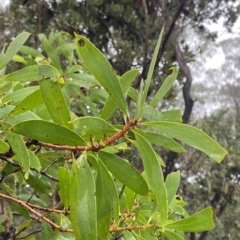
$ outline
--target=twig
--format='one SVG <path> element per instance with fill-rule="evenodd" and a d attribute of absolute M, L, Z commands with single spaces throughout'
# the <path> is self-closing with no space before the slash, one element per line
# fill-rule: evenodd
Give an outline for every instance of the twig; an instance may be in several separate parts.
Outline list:
<path fill-rule="evenodd" d="M 109 231 L 110 233 L 115 232 L 119 232 L 128 230 L 132 231 L 130 230 L 140 229 L 144 229 L 149 228 L 153 226 L 153 224 L 145 224 L 147 225 L 136 226 L 132 225 L 134 226 L 129 226 L 120 228 L 116 227 L 111 227 Z"/>

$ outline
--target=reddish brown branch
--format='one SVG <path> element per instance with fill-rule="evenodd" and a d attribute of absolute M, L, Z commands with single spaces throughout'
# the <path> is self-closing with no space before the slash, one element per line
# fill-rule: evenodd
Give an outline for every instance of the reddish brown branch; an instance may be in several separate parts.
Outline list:
<path fill-rule="evenodd" d="M 113 232 L 119 232 L 129 230 L 129 231 L 137 229 L 144 229 L 149 228 L 153 226 L 152 224 L 145 224 L 147 225 L 136 226 L 132 225 L 134 226 L 129 226 L 120 228 L 116 227 L 111 227 L 109 231 L 110 233 Z"/>

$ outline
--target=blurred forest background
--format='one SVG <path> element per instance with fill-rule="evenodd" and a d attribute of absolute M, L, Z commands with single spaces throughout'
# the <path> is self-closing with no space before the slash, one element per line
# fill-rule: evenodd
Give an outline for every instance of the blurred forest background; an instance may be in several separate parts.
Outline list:
<path fill-rule="evenodd" d="M 114 0 L 12 0 L 7 4 L 0 5 L 0 50 L 7 43 L 11 42 L 14 37 L 24 30 L 33 33 L 27 44 L 41 50 L 41 43 L 37 34 L 63 31 L 69 33 L 73 37 L 74 32 L 87 36 L 108 58 L 116 71 L 120 75 L 132 68 L 141 68 L 141 73 L 133 84 L 134 88 L 138 89 L 141 78 L 145 79 L 154 49 L 160 30 L 165 26 L 165 31 L 155 70 L 154 80 L 149 97 L 157 91 L 162 82 L 170 73 L 168 69 L 172 66 L 176 66 L 180 69 L 180 73 L 173 89 L 158 107 L 162 110 L 179 108 L 183 109 L 183 122 L 198 126 L 215 139 L 228 150 L 229 154 L 221 165 L 209 160 L 204 154 L 191 148 L 181 155 L 158 148 L 158 152 L 166 162 L 165 175 L 180 168 L 182 178 L 180 194 L 188 203 L 187 210 L 191 213 L 210 205 L 215 213 L 216 228 L 212 231 L 199 234 L 190 234 L 188 238 L 192 240 L 215 239 L 240 239 L 240 190 L 239 186 L 240 176 L 240 164 L 239 159 L 240 147 L 240 28 L 236 29 L 234 24 L 239 21 L 240 5 L 238 0 L 126 0 L 119 1 Z M 219 28 L 226 33 L 225 37 L 218 38 L 222 33 L 210 26 L 219 26 L 219 21 L 224 25 Z M 137 155 L 133 155 L 129 158 L 137 166 L 141 168 Z M 22 67 L 21 64 L 12 64 L 8 70 L 9 72 Z M 213 55 L 215 63 L 210 60 Z"/>

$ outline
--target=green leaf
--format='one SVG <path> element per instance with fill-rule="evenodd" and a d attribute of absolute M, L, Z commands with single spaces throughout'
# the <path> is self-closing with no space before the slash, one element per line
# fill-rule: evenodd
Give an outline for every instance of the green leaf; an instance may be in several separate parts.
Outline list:
<path fill-rule="evenodd" d="M 172 200 L 175 196 L 177 192 L 179 186 L 180 180 L 180 171 L 176 171 L 178 172 L 173 172 L 167 175 L 167 177 L 165 182 L 166 190 L 167 188 L 168 200 L 169 204 L 170 204 Z"/>
<path fill-rule="evenodd" d="M 11 43 L 8 48 L 5 55 L 0 61 L 0 69 L 1 69 L 7 65 L 11 60 L 16 53 L 18 52 L 22 45 L 23 45 L 30 35 L 30 33 L 24 32 L 20 34 L 11 42 Z"/>
<path fill-rule="evenodd" d="M 11 117 L 22 113 L 32 109 L 42 104 L 43 102 L 43 101 L 40 89 L 37 90 L 33 92 L 22 100 L 22 101 L 19 102 L 9 115 Z"/>
<path fill-rule="evenodd" d="M 178 152 L 181 153 L 185 152 L 185 149 L 179 144 L 171 138 L 165 135 L 158 133 L 146 131 L 143 131 L 137 128 L 134 130 L 139 133 L 148 141 L 158 146 L 161 146 L 174 152 Z"/>
<path fill-rule="evenodd" d="M 0 92 L 0 96 L 4 94 L 11 89 L 12 85 L 12 82 L 8 82 L 10 83 L 7 83 L 4 85 L 1 84 Z"/>
<path fill-rule="evenodd" d="M 157 103 L 163 99 L 163 98 L 168 92 L 171 88 L 173 84 L 177 77 L 178 73 L 178 69 L 174 67 L 170 68 L 171 71 L 172 69 L 172 74 L 168 76 L 161 86 L 160 88 L 152 100 L 149 104 L 150 106 L 154 107 Z"/>
<path fill-rule="evenodd" d="M 160 112 L 154 108 L 150 106 L 144 106 L 141 113 L 141 116 L 146 119 L 150 121 L 169 121 L 178 122 L 182 122 L 181 110 L 173 110 L 162 112 Z"/>
<path fill-rule="evenodd" d="M 162 170 L 160 166 L 159 162 L 153 149 L 150 144 L 149 144 L 145 138 L 136 132 L 134 132 L 134 134 L 136 138 L 137 144 L 143 163 L 147 181 L 149 187 L 153 192 L 156 198 L 156 202 L 157 202 L 160 214 L 160 222 L 163 228 L 167 222 L 168 208 L 167 192 L 165 187 Z"/>
<path fill-rule="evenodd" d="M 33 152 L 28 149 L 28 153 L 30 158 L 30 166 L 37 170 L 38 171 L 42 170 L 41 169 L 41 164 L 38 158 Z"/>
<path fill-rule="evenodd" d="M 9 149 L 10 148 L 8 144 L 1 139 L 0 140 L 0 152 L 7 152 Z"/>
<path fill-rule="evenodd" d="M 130 70 L 125 73 L 120 77 L 119 82 L 124 93 L 126 92 L 128 88 L 135 79 L 137 75 L 139 72 L 139 70 L 133 69 L 131 70 Z M 104 120 L 109 120 L 112 116 L 116 110 L 117 109 L 117 105 L 113 100 L 111 97 L 109 97 L 106 102 L 104 106 L 101 114 L 101 118 L 106 119 Z"/>
<path fill-rule="evenodd" d="M 31 47 L 26 46 L 22 46 L 19 51 L 24 54 L 27 55 L 29 55 L 33 57 L 39 57 L 44 58 L 44 56 L 37 50 Z"/>
<path fill-rule="evenodd" d="M 139 119 L 140 116 L 142 111 L 145 99 L 143 97 L 143 89 L 144 83 L 143 85 L 143 81 L 142 79 L 140 86 L 138 94 L 138 96 L 136 104 L 136 112 L 134 118 L 135 119 Z"/>
<path fill-rule="evenodd" d="M 43 141 L 48 143 L 65 145 L 72 146 L 86 145 L 86 142 L 78 135 L 69 129 L 57 124 L 41 120 L 30 120 L 28 121 L 24 121 L 17 124 L 12 127 L 11 130 L 16 133 L 20 134 L 39 141 Z"/>
<path fill-rule="evenodd" d="M 129 87 L 127 91 L 128 96 L 135 102 L 137 102 L 138 94 L 136 90 L 132 87 Z"/>
<path fill-rule="evenodd" d="M 34 113 L 30 111 L 26 111 L 26 112 L 20 114 L 16 116 L 10 117 L 8 117 L 5 121 L 13 125 L 14 125 L 20 122 L 28 120 L 39 120 L 39 117 Z"/>
<path fill-rule="evenodd" d="M 69 194 L 71 186 L 70 183 L 70 175 L 67 169 L 63 167 L 60 166 L 58 169 L 59 188 L 60 192 L 60 196 L 64 206 L 66 210 L 68 209 L 69 205 Z"/>
<path fill-rule="evenodd" d="M 71 119 L 69 110 L 64 97 L 58 81 L 54 82 L 49 79 L 50 78 L 45 78 L 40 81 L 40 88 L 43 100 L 54 122 L 62 125 L 63 126 L 71 129 L 73 124 L 69 123 Z"/>
<path fill-rule="evenodd" d="M 144 195 L 148 194 L 148 186 L 146 182 L 140 173 L 131 165 L 126 161 L 122 159 L 116 155 L 101 151 L 98 152 L 99 157 L 105 165 L 110 172 L 121 182 L 138 194 Z"/>
<path fill-rule="evenodd" d="M 95 77 L 106 90 L 118 106 L 123 112 L 127 117 L 129 115 L 128 110 L 128 108 L 125 101 L 122 89 L 115 73 L 112 67 L 108 61 L 102 53 L 87 39 L 82 36 L 75 34 L 75 40 L 77 47 L 79 53 L 84 63 L 88 69 Z"/>
<path fill-rule="evenodd" d="M 164 28 L 163 27 L 158 38 L 158 40 L 156 46 L 154 50 L 154 52 L 150 65 L 148 72 L 145 86 L 144 90 L 143 99 L 142 101 L 145 102 L 147 97 L 147 94 L 149 89 L 153 74 L 157 59 L 157 58 L 161 43 L 164 30 Z"/>
<path fill-rule="evenodd" d="M 184 240 L 184 238 L 183 238 L 178 234 L 170 230 L 167 230 L 167 228 L 164 232 L 164 236 L 168 237 L 168 239 L 175 240 Z"/>
<path fill-rule="evenodd" d="M 43 49 L 45 50 L 48 56 L 51 60 L 53 65 L 61 72 L 62 72 L 62 69 L 61 64 L 59 58 L 57 54 L 52 47 L 48 41 L 45 35 L 40 33 L 39 35 L 38 33 L 38 36 L 42 44 Z"/>
<path fill-rule="evenodd" d="M 70 206 L 71 212 L 70 216 L 72 224 L 73 229 L 76 237 L 76 239 L 88 239 L 97 240 L 97 217 L 96 208 L 95 189 L 93 176 L 90 168 L 85 157 L 84 156 L 81 160 L 79 168 L 74 160 L 72 167 L 71 179 L 70 198 Z"/>
<path fill-rule="evenodd" d="M 45 78 L 49 78 L 58 79 L 60 78 L 60 74 L 57 69 L 50 65 L 45 64 L 43 65 L 35 65 L 27 67 L 9 74 L 3 77 L 0 81 L 9 81 L 28 82 L 37 81 L 42 79 Z"/>
<path fill-rule="evenodd" d="M 16 161 L 20 163 L 20 164 L 23 169 L 24 174 L 25 178 L 28 178 L 29 174 L 30 166 L 30 157 L 28 151 L 22 138 L 22 137 L 8 129 L 12 127 L 12 125 L 5 122 L 1 122 L 1 126 L 3 130 L 5 136 L 14 153 L 16 156 Z"/>
<path fill-rule="evenodd" d="M 184 124 L 172 122 L 162 122 L 158 121 L 160 122 L 153 122 L 143 123 L 144 126 L 148 126 L 156 128 L 162 132 L 163 133 L 169 136 L 177 139 L 205 153 L 211 158 L 217 162 L 220 163 L 226 155 L 227 151 L 218 143 L 201 130 L 198 129 L 192 126 Z"/>
<path fill-rule="evenodd" d="M 96 136 L 100 137 L 99 136 L 103 137 L 105 135 L 116 133 L 118 130 L 108 123 L 102 119 L 100 118 L 89 116 L 85 117 L 78 118 L 72 121 L 72 122 L 74 125 L 74 127 L 80 131 L 82 136 L 85 135 L 90 136 L 88 135 Z"/>
<path fill-rule="evenodd" d="M 106 239 L 109 231 L 110 225 L 110 220 L 111 214 L 112 212 L 114 217 L 115 223 L 113 224 L 118 224 L 119 214 L 119 208 L 118 193 L 115 185 L 112 178 L 104 165 L 99 158 L 98 162 L 98 166 L 96 184 L 96 190 L 97 212 L 97 224 L 98 236 L 103 237 L 101 238 Z"/>
<path fill-rule="evenodd" d="M 213 213 L 212 209 L 208 207 L 203 210 L 192 215 L 181 220 L 176 221 L 167 225 L 167 229 L 168 228 L 176 230 L 180 230 L 188 232 L 196 232 L 207 231 L 213 229 L 215 226 L 213 219 Z"/>

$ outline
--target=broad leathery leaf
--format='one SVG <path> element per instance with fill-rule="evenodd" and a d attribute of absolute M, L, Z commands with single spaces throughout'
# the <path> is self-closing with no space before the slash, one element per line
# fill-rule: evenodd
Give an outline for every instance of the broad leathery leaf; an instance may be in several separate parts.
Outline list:
<path fill-rule="evenodd" d="M 86 145 L 86 142 L 78 135 L 69 129 L 62 126 L 58 124 L 53 123 L 42 120 L 31 120 L 27 121 L 24 121 L 17 124 L 10 129 L 14 132 L 30 138 L 48 143 L 65 145 L 72 146 Z"/>
<path fill-rule="evenodd" d="M 166 228 L 163 234 L 165 236 L 169 239 L 174 240 L 184 240 L 184 238 L 175 232 L 167 229 Z"/>
<path fill-rule="evenodd" d="M 21 166 L 23 168 L 24 176 L 27 179 L 29 177 L 30 163 L 30 157 L 27 149 L 23 140 L 21 136 L 11 131 L 10 129 L 12 126 L 12 125 L 5 122 L 1 122 L 1 126 L 5 136 L 14 153 L 16 156 L 16 160 Z"/>
<path fill-rule="evenodd" d="M 79 167 L 78 167 L 74 160 L 72 167 L 71 179 L 70 198 L 70 206 L 71 212 L 70 216 L 74 232 L 76 235 L 76 239 L 88 239 L 97 240 L 97 219 L 96 204 L 94 179 L 91 170 L 85 156 L 81 160 Z"/>
<path fill-rule="evenodd" d="M 71 187 L 70 184 L 70 175 L 67 169 L 63 167 L 60 166 L 58 169 L 58 171 L 59 187 L 61 200 L 66 210 L 68 209 L 69 205 L 69 192 Z"/>
<path fill-rule="evenodd" d="M 2 103 L 6 103 L 11 102 L 13 104 L 23 100 L 25 98 L 29 95 L 33 93 L 34 92 L 39 89 L 39 86 L 36 86 L 32 87 L 22 88 L 11 93 L 7 94 L 3 96 Z"/>
<path fill-rule="evenodd" d="M 72 122 L 75 128 L 79 130 L 80 131 L 82 136 L 88 135 L 97 136 L 104 136 L 104 135 L 116 133 L 118 130 L 108 123 L 102 119 L 97 117 L 88 116 L 86 117 L 81 117 L 74 120 Z"/>
<path fill-rule="evenodd" d="M 158 146 L 161 146 L 174 152 L 177 152 L 181 153 L 185 152 L 185 149 L 179 144 L 171 138 L 165 135 L 158 133 L 155 132 L 143 131 L 137 128 L 134 130 L 139 133 L 148 141 Z"/>
<path fill-rule="evenodd" d="M 7 152 L 10 148 L 8 144 L 1 139 L 0 140 L 0 152 Z"/>
<path fill-rule="evenodd" d="M 220 163 L 227 154 L 227 151 L 218 143 L 213 139 L 201 130 L 189 125 L 173 122 L 164 122 L 158 121 L 160 122 L 153 122 L 143 123 L 143 125 L 152 127 L 156 128 L 162 132 L 163 133 L 169 136 L 179 140 L 205 153 L 212 159 L 219 163 Z"/>
<path fill-rule="evenodd" d="M 82 36 L 75 34 L 75 40 L 77 47 L 77 49 L 83 61 L 87 68 L 94 76 L 107 91 L 112 98 L 125 115 L 129 116 L 128 109 L 123 93 L 122 89 L 115 73 L 112 67 L 108 61 L 102 53 L 87 39 Z"/>
<path fill-rule="evenodd" d="M 182 122 L 181 110 L 173 110 L 162 112 L 157 111 L 156 109 L 150 106 L 144 106 L 141 113 L 141 116 L 146 119 L 150 121 L 169 121 L 178 122 Z"/>
<path fill-rule="evenodd" d="M 55 123 L 61 124 L 63 126 L 71 129 L 73 124 L 69 123 L 71 121 L 70 112 L 67 105 L 60 86 L 58 81 L 54 82 L 49 79 L 50 78 L 45 78 L 40 81 L 40 88 L 43 100 L 48 110 L 50 115 Z"/>
<path fill-rule="evenodd" d="M 168 200 L 169 204 L 170 204 L 172 200 L 175 196 L 177 192 L 179 186 L 180 180 L 180 171 L 176 171 L 178 172 L 172 172 L 169 174 L 168 174 L 166 179 L 165 184 L 167 190 L 168 196 Z"/>
<path fill-rule="evenodd" d="M 203 210 L 192 215 L 183 219 L 176 221 L 167 225 L 167 229 L 168 228 L 176 230 L 181 230 L 187 232 L 196 232 L 207 231 L 213 229 L 215 226 L 213 219 L 213 212 L 211 208 L 210 207 L 203 209 Z"/>
<path fill-rule="evenodd" d="M 9 115 L 11 117 L 22 113 L 32 109 L 42 104 L 43 102 L 42 95 L 40 89 L 38 89 L 27 96 L 21 101 L 20 101 Z"/>
<path fill-rule="evenodd" d="M 23 45 L 30 35 L 30 33 L 24 32 L 20 34 L 11 42 L 11 43 L 6 51 L 5 55 L 0 61 L 0 69 L 4 68 L 11 60 L 16 53 L 18 52 L 22 45 Z"/>
<path fill-rule="evenodd" d="M 62 72 L 62 69 L 61 64 L 59 58 L 57 54 L 54 50 L 53 48 L 48 41 L 45 35 L 41 33 L 39 34 L 38 35 L 38 36 L 42 44 L 43 49 L 46 51 L 47 55 L 51 60 L 52 64 L 61 72 Z"/>
<path fill-rule="evenodd" d="M 106 168 L 99 158 L 98 161 L 98 165 L 96 183 L 96 191 L 97 213 L 97 230 L 98 236 L 102 237 L 103 239 L 107 239 L 108 231 L 109 233 L 110 221 L 111 215 L 113 215 L 115 222 L 115 224 L 118 224 L 119 216 L 119 208 L 118 193 L 114 182 L 111 176 Z"/>
<path fill-rule="evenodd" d="M 33 152 L 28 149 L 28 153 L 30 158 L 30 166 L 32 167 L 38 171 L 40 171 L 42 167 L 41 168 L 41 164 L 38 158 Z"/>
<path fill-rule="evenodd" d="M 142 101 L 145 102 L 147 97 L 147 94 L 149 89 L 153 74 L 155 66 L 157 62 L 158 51 L 159 53 L 161 43 L 164 30 L 164 28 L 163 27 L 159 35 L 157 43 L 155 47 L 154 52 L 150 65 L 148 72 L 145 86 L 144 90 L 143 99 Z"/>
<path fill-rule="evenodd" d="M 122 159 L 116 155 L 108 153 L 103 151 L 99 151 L 98 154 L 99 158 L 100 158 L 107 168 L 117 179 L 128 187 L 135 192 L 142 195 L 147 195 L 149 190 L 147 184 L 145 180 L 142 176 L 133 166 L 123 159 Z"/>
<path fill-rule="evenodd" d="M 139 70 L 135 69 L 131 69 L 133 70 L 130 70 L 125 73 L 120 77 L 119 82 L 121 86 L 123 93 L 125 93 L 126 92 L 128 88 L 135 79 L 139 72 Z M 109 97 L 106 102 L 104 106 L 101 114 L 101 118 L 106 119 L 104 120 L 109 120 L 112 116 L 116 110 L 117 109 L 117 105 L 110 96 Z"/>
<path fill-rule="evenodd" d="M 142 136 L 136 132 L 134 132 L 134 134 L 136 138 L 137 144 L 143 163 L 147 181 L 149 187 L 153 192 L 155 196 L 158 205 L 160 216 L 159 215 L 160 220 L 160 224 L 161 224 L 164 229 L 164 227 L 167 221 L 168 210 L 168 206 L 167 193 L 164 182 L 163 174 L 159 162 L 153 149 L 146 139 Z"/>
<path fill-rule="evenodd" d="M 171 88 L 173 84 L 177 77 L 178 73 L 178 69 L 174 67 L 172 67 L 168 70 L 172 70 L 172 74 L 168 76 L 162 84 L 160 88 L 152 100 L 149 104 L 150 106 L 154 107 L 157 103 L 163 99 L 163 98 L 168 92 Z"/>
<path fill-rule="evenodd" d="M 28 82 L 37 81 L 42 79 L 45 78 L 49 78 L 58 79 L 60 78 L 60 74 L 56 68 L 52 66 L 47 64 L 42 64 L 44 65 L 35 65 L 23 68 L 24 69 L 19 70 L 7 75 L 0 79 L 0 81 L 9 81 Z"/>

